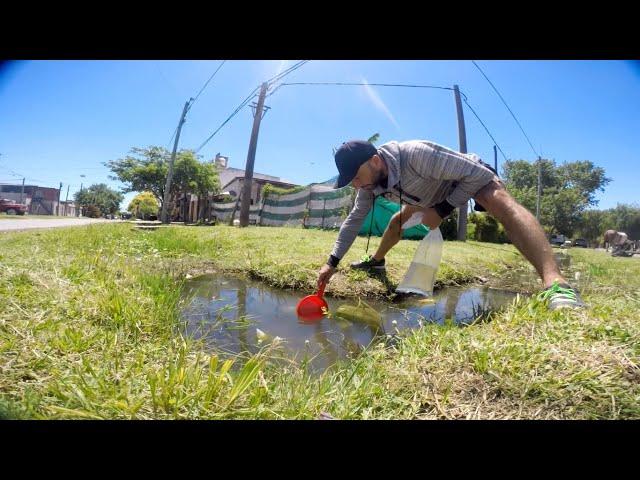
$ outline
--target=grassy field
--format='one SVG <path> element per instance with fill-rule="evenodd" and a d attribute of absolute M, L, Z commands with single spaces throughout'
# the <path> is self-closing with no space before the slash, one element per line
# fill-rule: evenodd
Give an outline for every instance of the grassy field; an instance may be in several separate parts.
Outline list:
<path fill-rule="evenodd" d="M 149 232 L 135 231 L 130 224 L 111 224 L 0 234 L 0 418 L 258 418 L 281 419 L 315 418 L 324 411 L 338 418 L 429 418 L 590 418 L 640 418 L 640 259 L 616 258 L 591 250 L 571 249 L 572 274 L 579 273 L 582 294 L 589 306 L 587 310 L 550 312 L 534 299 L 523 300 L 494 315 L 492 321 L 465 327 L 430 325 L 407 333 L 395 347 L 376 346 L 368 349 L 356 360 L 338 363 L 319 376 L 311 374 L 304 365 L 271 361 L 280 354 L 278 345 L 266 345 L 258 355 L 234 358 L 205 354 L 200 343 L 180 336 L 178 327 L 182 285 L 189 275 L 219 271 L 240 273 L 278 287 L 296 289 L 302 295 L 314 291 L 317 272 L 330 252 L 337 232 L 284 228 L 185 227 L 172 226 Z M 446 242 L 436 286 L 482 283 L 530 293 L 540 288 L 530 266 L 510 245 Z M 384 296 L 399 282 L 414 253 L 416 242 L 402 241 L 387 257 L 388 278 L 382 281 L 344 267 L 364 253 L 367 238 L 358 238 L 327 288 L 327 294 L 341 297 Z M 380 240 L 372 237 L 370 254 Z"/>

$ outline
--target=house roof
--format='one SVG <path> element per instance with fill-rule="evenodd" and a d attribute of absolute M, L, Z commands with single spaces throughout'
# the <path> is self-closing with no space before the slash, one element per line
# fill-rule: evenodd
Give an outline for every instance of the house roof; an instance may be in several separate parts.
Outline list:
<path fill-rule="evenodd" d="M 220 183 L 223 191 L 230 184 L 237 178 L 244 178 L 245 170 L 230 167 L 225 169 L 220 170 L 219 173 Z M 288 181 L 277 177 L 254 172 L 253 179 L 257 180 L 268 181 L 281 184 L 296 185 Z"/>

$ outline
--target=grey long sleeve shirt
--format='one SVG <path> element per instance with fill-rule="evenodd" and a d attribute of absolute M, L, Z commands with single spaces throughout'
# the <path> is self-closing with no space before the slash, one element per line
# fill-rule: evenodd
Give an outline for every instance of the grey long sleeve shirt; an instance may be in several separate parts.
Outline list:
<path fill-rule="evenodd" d="M 379 146 L 378 152 L 388 167 L 387 187 L 378 186 L 372 191 L 358 189 L 353 208 L 341 227 L 331 255 L 339 260 L 346 254 L 356 237 L 377 195 L 389 193 L 395 197 L 399 197 L 402 189 L 402 203 L 426 207 L 431 207 L 446 200 L 452 206 L 461 207 L 484 186 L 494 179 L 496 174 L 480 163 L 480 158 L 475 154 L 463 154 L 430 141 L 418 140 L 411 140 L 402 142 L 392 141 Z"/>

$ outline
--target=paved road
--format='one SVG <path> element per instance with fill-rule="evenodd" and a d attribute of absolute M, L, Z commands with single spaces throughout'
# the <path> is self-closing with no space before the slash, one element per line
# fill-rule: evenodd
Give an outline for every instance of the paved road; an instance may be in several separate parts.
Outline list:
<path fill-rule="evenodd" d="M 40 218 L 34 219 L 24 218 L 8 219 L 6 218 L 0 219 L 0 231 L 10 231 L 34 229 L 51 228 L 87 225 L 93 223 L 116 222 L 115 220 L 70 217 L 62 219 L 57 218 L 45 219 Z"/>

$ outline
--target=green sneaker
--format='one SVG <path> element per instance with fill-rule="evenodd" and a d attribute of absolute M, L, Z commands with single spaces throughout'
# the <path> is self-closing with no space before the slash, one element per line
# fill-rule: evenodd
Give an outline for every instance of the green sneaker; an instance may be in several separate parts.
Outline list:
<path fill-rule="evenodd" d="M 379 260 L 375 260 L 372 255 L 365 255 L 361 258 L 361 262 L 357 262 L 351 263 L 351 268 L 355 269 L 368 270 L 368 271 L 373 270 L 385 270 L 385 259 Z"/>
<path fill-rule="evenodd" d="M 543 301 L 548 301 L 548 307 L 550 310 L 554 310 L 562 308 L 583 308 L 587 306 L 582 300 L 577 290 L 565 283 L 561 284 L 556 280 L 551 286 L 541 292 L 538 296 L 538 300 Z"/>

